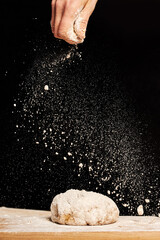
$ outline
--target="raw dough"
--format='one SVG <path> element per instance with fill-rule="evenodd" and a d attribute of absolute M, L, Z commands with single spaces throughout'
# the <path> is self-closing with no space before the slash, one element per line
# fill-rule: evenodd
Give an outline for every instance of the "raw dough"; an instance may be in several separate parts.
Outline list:
<path fill-rule="evenodd" d="M 75 225 L 102 225 L 116 222 L 119 216 L 119 212 L 118 208 L 114 202 L 109 198 L 108 197 L 98 193 L 92 192 L 88 192 L 84 190 L 76 190 L 70 189 L 72 190 L 69 190 L 64 193 L 58 194 L 53 200 L 51 206 L 51 217 L 52 221 L 58 223 L 62 224 Z"/>

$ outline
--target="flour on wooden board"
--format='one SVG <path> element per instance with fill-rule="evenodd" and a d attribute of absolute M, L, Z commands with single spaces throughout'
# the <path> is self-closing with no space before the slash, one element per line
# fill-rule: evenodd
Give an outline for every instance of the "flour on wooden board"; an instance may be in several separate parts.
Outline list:
<path fill-rule="evenodd" d="M 0 231 L 3 232 L 10 232 L 14 233 L 19 232 L 113 232 L 117 232 L 146 231 L 148 232 L 153 231 L 160 231 L 160 218 L 151 216 L 120 216 L 117 222 L 113 224 L 97 226 L 76 226 L 62 225 L 51 222 L 50 217 L 50 212 L 48 211 L 29 210 L 25 209 L 14 209 L 2 207 L 0 209 L 0 222 L 3 218 L 3 227 Z"/>

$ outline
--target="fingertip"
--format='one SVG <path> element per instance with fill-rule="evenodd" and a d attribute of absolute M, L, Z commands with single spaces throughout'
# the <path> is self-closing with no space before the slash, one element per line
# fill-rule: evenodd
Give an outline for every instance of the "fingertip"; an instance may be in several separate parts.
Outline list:
<path fill-rule="evenodd" d="M 82 43 L 84 42 L 82 41 L 75 42 L 67 39 L 66 39 L 64 39 L 68 44 L 75 45 Z"/>
<path fill-rule="evenodd" d="M 51 17 L 50 24 L 52 33 L 54 34 L 54 29 L 55 15 L 55 4 L 56 0 L 52 0 L 51 3 Z"/>
<path fill-rule="evenodd" d="M 85 40 L 83 39 L 81 39 L 76 36 L 77 37 L 72 37 L 69 35 L 67 35 L 61 39 L 65 40 L 67 43 L 74 45 L 76 45 L 81 43 Z"/>

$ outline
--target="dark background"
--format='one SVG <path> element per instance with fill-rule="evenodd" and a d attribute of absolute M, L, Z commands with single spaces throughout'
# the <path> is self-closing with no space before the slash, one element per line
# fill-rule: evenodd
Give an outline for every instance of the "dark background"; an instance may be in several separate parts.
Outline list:
<path fill-rule="evenodd" d="M 86 40 L 77 50 L 62 41 L 54 39 L 50 30 L 50 1 L 41 2 L 37 1 L 10 1 L 1 3 L 1 65 L 0 140 L 1 148 L 0 153 L 1 165 L 0 169 L 1 183 L 0 206 L 41 209 L 48 209 L 53 197 L 57 194 L 71 188 L 91 190 L 106 194 L 116 201 L 122 214 L 136 215 L 138 205 L 143 204 L 145 215 L 157 215 L 160 211 L 160 197 L 159 193 L 160 181 L 160 82 L 160 28 L 159 1 L 117 1 L 99 1 L 89 23 Z M 46 84 L 50 87 L 51 91 L 41 94 Z M 71 59 L 63 60 L 68 52 L 71 52 Z M 65 131 L 65 143 L 62 139 L 62 131 Z M 146 203 L 145 199 L 149 199 L 150 203 Z M 71 150 L 72 156 L 67 155 Z M 83 163 L 83 168 L 78 166 Z M 67 161 L 63 159 L 67 156 Z M 38 146 L 35 142 L 39 142 Z"/>

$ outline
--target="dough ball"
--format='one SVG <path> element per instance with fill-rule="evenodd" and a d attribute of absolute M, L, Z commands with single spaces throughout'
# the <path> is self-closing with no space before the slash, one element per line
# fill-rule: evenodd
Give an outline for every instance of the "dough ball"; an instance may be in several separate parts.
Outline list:
<path fill-rule="evenodd" d="M 51 204 L 51 217 L 52 221 L 57 223 L 71 225 L 101 225 L 108 224 L 116 222 L 119 216 L 119 210 L 116 204 L 108 197 L 98 193 L 92 192 L 88 192 L 84 190 L 75 190 L 71 189 L 63 193 L 56 195 Z"/>

